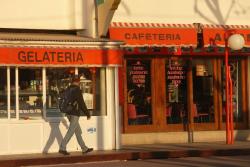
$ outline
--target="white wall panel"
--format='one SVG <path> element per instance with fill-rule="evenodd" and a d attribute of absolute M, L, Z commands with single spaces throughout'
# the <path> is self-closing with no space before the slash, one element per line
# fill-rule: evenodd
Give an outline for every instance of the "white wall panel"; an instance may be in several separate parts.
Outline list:
<path fill-rule="evenodd" d="M 24 123 L 20 123 L 10 124 L 9 127 L 9 139 L 10 151 L 12 154 L 15 153 L 25 153 L 40 152 L 42 144 L 43 134 L 43 124 L 39 122 L 40 123 L 33 123 L 28 122 Z"/>
<path fill-rule="evenodd" d="M 0 155 L 2 154 L 6 154 L 8 153 L 9 145 L 9 139 L 8 141 L 9 137 L 9 130 L 8 132 L 9 128 L 7 127 L 9 127 L 7 123 L 6 124 L 2 124 L 1 122 L 0 127 L 1 136 L 0 141 Z"/>
<path fill-rule="evenodd" d="M 49 152 L 56 152 L 59 150 L 59 146 L 64 136 L 69 125 L 69 122 L 65 120 L 67 119 L 65 118 L 60 121 L 59 119 L 57 120 L 51 121 L 53 120 L 44 123 L 44 134 L 43 141 L 42 152 L 46 153 Z M 70 146 L 72 142 L 71 140 L 68 147 L 70 147 Z M 71 150 L 73 149 L 68 149 Z"/>

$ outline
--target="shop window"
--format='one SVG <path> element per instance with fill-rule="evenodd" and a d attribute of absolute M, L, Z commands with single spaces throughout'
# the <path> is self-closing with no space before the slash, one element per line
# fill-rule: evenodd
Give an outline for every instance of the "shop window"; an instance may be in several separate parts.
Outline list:
<path fill-rule="evenodd" d="M 1 75 L 0 80 L 0 119 L 6 118 L 8 117 L 7 108 L 7 68 L 0 68 L 0 77 Z"/>
<path fill-rule="evenodd" d="M 63 115 L 59 112 L 58 103 L 59 92 L 64 90 L 70 85 L 72 76 L 78 74 L 80 78 L 80 87 L 82 91 L 83 97 L 85 101 L 88 108 L 92 115 L 97 116 L 102 115 L 106 115 L 106 108 L 104 104 L 105 99 L 105 83 L 105 69 L 103 68 L 77 68 L 79 69 L 73 68 L 48 68 L 46 71 L 46 109 L 47 117 L 58 117 Z"/>
<path fill-rule="evenodd" d="M 42 117 L 42 111 L 43 107 L 42 102 L 42 69 L 40 68 L 20 68 L 19 71 L 19 77 L 18 81 L 19 87 L 19 118 L 22 119 L 33 119 L 36 117 Z"/>
<path fill-rule="evenodd" d="M 91 115 L 96 116 L 106 115 L 106 110 L 103 104 L 106 104 L 105 87 L 105 69 L 103 68 L 79 68 L 78 70 L 78 74 L 80 77 L 80 87 L 82 91 L 83 96 L 87 107 L 90 111 L 91 113 Z"/>
<path fill-rule="evenodd" d="M 11 119 L 16 118 L 23 119 L 31 119 L 42 118 L 43 114 L 42 115 L 43 111 L 46 111 L 46 117 L 61 117 L 62 113 L 59 111 L 58 104 L 58 98 L 59 92 L 65 90 L 70 84 L 72 76 L 76 74 L 79 74 L 81 81 L 80 87 L 88 109 L 89 109 L 92 115 L 97 116 L 103 115 L 107 115 L 106 106 L 106 73 L 105 68 L 50 68 L 46 69 L 46 83 L 44 86 L 42 80 L 43 77 L 41 68 L 13 68 L 8 67 L 4 68 L 0 68 L 0 119 L 8 118 L 8 111 Z M 46 88 L 46 104 L 47 105 L 43 106 L 43 87 Z M 10 105 L 8 107 L 8 101 Z M 18 106 L 16 105 L 18 101 Z"/>
<path fill-rule="evenodd" d="M 127 60 L 127 106 L 128 124 L 131 125 L 135 125 L 152 124 L 152 115 L 151 94 L 151 61 L 149 60 Z"/>
<path fill-rule="evenodd" d="M 176 124 L 185 123 L 187 120 L 188 115 L 187 114 L 187 79 L 186 75 L 187 65 L 186 61 L 184 59 L 174 58 L 170 58 L 172 59 L 167 59 L 165 64 L 166 74 L 166 102 L 167 102 L 165 111 L 166 119 L 167 124 Z"/>
<path fill-rule="evenodd" d="M 204 59 L 193 59 L 192 62 L 193 82 L 193 103 L 192 110 L 194 118 L 194 123 L 199 123 L 214 122 L 214 115 L 215 117 L 214 110 L 214 104 L 213 77 L 213 65 L 211 60 L 206 59 L 202 58 Z"/>
<path fill-rule="evenodd" d="M 0 68 L 0 109 L 0 118 L 7 118 L 8 116 L 8 111 L 10 114 L 10 118 L 17 118 L 17 114 L 16 97 L 17 97 L 16 90 L 17 83 L 16 81 L 16 77 L 15 77 L 18 72 L 18 69 L 16 68 L 11 68 L 8 67 L 4 68 Z M 10 104 L 9 106 L 8 102 L 9 100 Z"/>

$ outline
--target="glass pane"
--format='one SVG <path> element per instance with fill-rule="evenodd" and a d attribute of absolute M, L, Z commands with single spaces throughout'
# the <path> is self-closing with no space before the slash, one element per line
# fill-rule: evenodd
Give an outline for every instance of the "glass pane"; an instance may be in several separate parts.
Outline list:
<path fill-rule="evenodd" d="M 185 123 L 187 120 L 187 111 L 186 107 L 187 101 L 187 83 L 186 79 L 187 79 L 186 75 L 187 65 L 186 61 L 183 59 L 179 59 L 175 58 L 173 59 L 168 59 L 166 62 L 166 67 L 165 65 L 166 73 L 166 92 L 167 97 L 166 102 L 167 100 L 166 113 L 166 120 L 167 124 L 176 124 Z"/>
<path fill-rule="evenodd" d="M 242 77 L 241 72 L 242 74 L 242 69 L 240 64 L 241 64 L 239 60 L 234 60 L 229 62 L 231 68 L 230 68 L 231 73 L 233 92 L 232 90 L 233 104 L 233 108 L 234 122 L 243 122 L 243 109 L 242 103 L 243 105 L 242 86 L 239 85 L 242 85 Z"/>
<path fill-rule="evenodd" d="M 149 60 L 127 60 L 127 97 L 128 95 L 127 101 L 128 125 L 132 125 L 152 124 L 152 115 L 151 94 L 151 61 Z"/>
<path fill-rule="evenodd" d="M 213 89 L 213 65 L 211 60 L 207 59 L 193 59 L 192 63 L 193 77 L 193 101 L 194 99 L 193 106 L 193 110 L 194 122 L 197 123 L 214 122 L 214 105 L 213 96 L 214 98 Z"/>
<path fill-rule="evenodd" d="M 46 99 L 46 111 L 47 117 L 58 117 L 62 116 L 62 114 L 59 110 L 58 106 L 58 102 L 59 92 L 62 91 L 67 88 L 68 85 L 69 87 L 71 76 L 75 74 L 75 69 L 73 68 L 50 68 L 46 69 L 46 94 L 47 92 Z"/>
<path fill-rule="evenodd" d="M 15 87 L 16 79 L 15 68 L 11 68 L 10 71 L 10 110 L 11 118 L 16 118 L 16 85 Z"/>
<path fill-rule="evenodd" d="M 232 100 L 233 104 L 232 105 L 233 109 L 234 121 L 237 122 L 243 122 L 243 118 L 242 103 L 242 87 L 240 86 L 238 86 L 242 84 L 241 73 L 242 68 L 241 70 L 240 60 L 232 59 L 229 60 L 229 61 L 231 80 L 232 78 L 232 87 L 233 85 L 232 92 Z M 222 73 L 223 83 L 223 105 L 222 114 L 223 122 L 226 122 L 226 118 L 225 103 L 225 75 L 224 64 L 223 67 Z"/>
<path fill-rule="evenodd" d="M 9 117 L 8 116 L 7 109 L 7 68 L 0 68 L 0 77 L 1 75 L 0 80 L 0 119 L 5 118 Z"/>
<path fill-rule="evenodd" d="M 42 69 L 29 68 L 25 69 L 20 67 L 19 72 L 19 115 L 20 119 L 28 119 L 41 118 L 42 116 L 42 111 L 43 107 L 42 102 Z"/>
<path fill-rule="evenodd" d="M 103 68 L 79 68 L 78 71 L 78 73 L 80 77 L 80 87 L 82 91 L 83 96 L 87 107 L 90 111 L 93 116 L 97 116 L 106 115 L 106 111 L 105 108 L 107 107 L 101 107 L 103 103 L 104 105 L 105 103 L 105 78 L 105 74 L 101 76 L 101 73 L 105 72 L 105 69 Z"/>

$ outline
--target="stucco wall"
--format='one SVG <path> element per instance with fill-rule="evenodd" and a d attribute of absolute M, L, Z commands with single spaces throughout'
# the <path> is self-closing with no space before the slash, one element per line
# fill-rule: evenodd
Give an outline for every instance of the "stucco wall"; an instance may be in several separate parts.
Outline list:
<path fill-rule="evenodd" d="M 241 25 L 249 25 L 250 19 L 250 0 L 146 0 L 122 0 L 116 12 L 112 21 L 129 22 L 134 22 L 173 23 L 188 24 L 192 23 L 215 24 Z"/>
<path fill-rule="evenodd" d="M 92 28 L 92 19 L 94 22 L 94 16 L 92 16 L 94 13 L 94 0 L 20 0 L 1 0 L 0 11 L 0 28 L 13 28 L 36 29 L 62 29 L 60 30 L 69 29 L 88 29 L 88 27 Z"/>
<path fill-rule="evenodd" d="M 66 133 L 69 123 L 65 117 L 60 119 L 50 120 L 46 121 L 42 119 L 38 120 L 18 120 L 7 122 L 0 121 L 1 138 L 0 139 L 0 155 L 17 154 L 29 153 L 56 152 L 59 150 L 59 146 L 63 137 Z M 92 147 L 96 150 L 109 150 L 114 149 L 114 138 L 111 125 L 112 123 L 110 116 L 101 116 L 97 117 L 92 117 L 91 120 L 86 120 L 86 117 L 81 117 L 79 123 L 81 127 L 82 131 L 82 136 L 85 142 L 88 147 Z M 74 135 L 67 146 L 67 151 L 81 151 L 80 147 L 77 142 L 77 141 Z"/>
<path fill-rule="evenodd" d="M 188 132 L 163 132 L 157 133 L 140 133 L 122 134 L 122 145 L 131 145 L 146 144 L 167 143 L 188 143 L 189 141 Z M 195 131 L 193 134 L 193 141 L 194 143 L 199 142 L 226 142 L 226 132 L 224 131 Z M 234 140 L 237 141 L 250 141 L 250 131 L 248 130 L 235 130 L 234 133 Z"/>

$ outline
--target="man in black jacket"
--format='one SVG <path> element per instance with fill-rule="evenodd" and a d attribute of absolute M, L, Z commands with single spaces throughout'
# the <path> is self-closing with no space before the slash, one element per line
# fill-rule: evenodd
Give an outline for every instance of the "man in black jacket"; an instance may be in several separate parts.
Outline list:
<path fill-rule="evenodd" d="M 78 107 L 74 110 L 68 113 L 67 112 L 67 117 L 70 123 L 69 127 L 65 136 L 62 141 L 58 152 L 64 155 L 69 155 L 69 154 L 66 150 L 66 146 L 69 141 L 73 135 L 75 133 L 77 140 L 77 141 L 81 148 L 83 154 L 86 153 L 93 151 L 93 148 L 88 148 L 83 140 L 81 135 L 82 133 L 79 123 L 79 120 L 80 116 L 85 115 L 83 114 L 87 115 L 87 120 L 89 120 L 91 116 L 87 108 L 85 103 L 79 86 L 80 82 L 80 79 L 76 76 L 74 76 L 72 80 L 72 82 L 69 88 L 72 92 L 72 101 L 77 101 Z"/>

